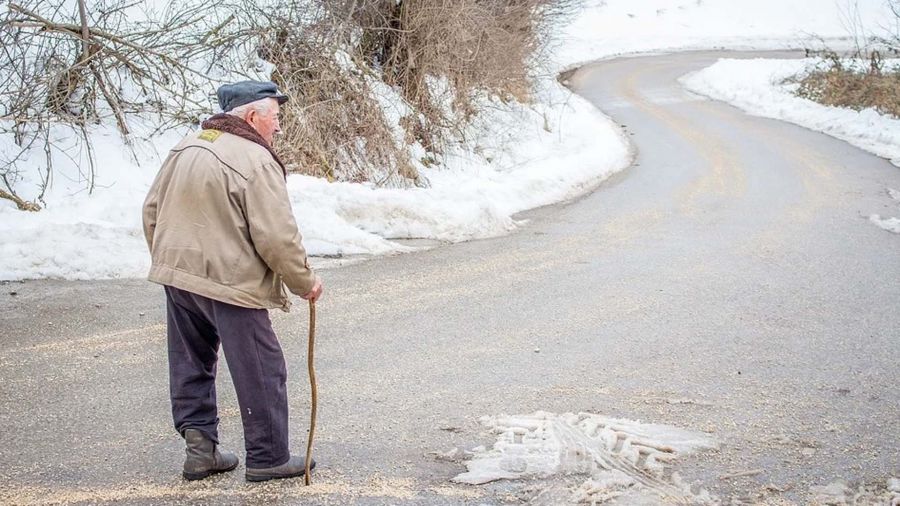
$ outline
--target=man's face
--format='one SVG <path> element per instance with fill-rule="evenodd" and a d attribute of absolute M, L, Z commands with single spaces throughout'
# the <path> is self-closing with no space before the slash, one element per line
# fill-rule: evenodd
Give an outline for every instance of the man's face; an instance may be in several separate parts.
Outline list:
<path fill-rule="evenodd" d="M 267 99 L 271 102 L 268 110 L 264 112 L 260 112 L 255 110 L 251 110 L 247 117 L 247 122 L 265 139 L 267 143 L 272 144 L 275 133 L 280 132 L 280 123 L 279 121 L 280 107 L 276 99 Z"/>

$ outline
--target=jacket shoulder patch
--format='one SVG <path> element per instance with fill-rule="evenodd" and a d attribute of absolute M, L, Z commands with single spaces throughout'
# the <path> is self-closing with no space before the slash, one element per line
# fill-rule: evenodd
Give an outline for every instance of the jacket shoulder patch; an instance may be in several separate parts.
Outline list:
<path fill-rule="evenodd" d="M 222 131 L 211 129 L 204 129 L 197 138 L 210 142 L 214 142 L 222 135 Z"/>

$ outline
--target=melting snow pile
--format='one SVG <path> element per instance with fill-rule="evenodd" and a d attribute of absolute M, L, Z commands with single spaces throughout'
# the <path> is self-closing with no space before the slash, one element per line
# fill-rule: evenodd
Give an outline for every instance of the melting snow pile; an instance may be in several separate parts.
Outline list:
<path fill-rule="evenodd" d="M 697 504 L 709 503 L 714 501 L 705 491 L 694 493 L 672 469 L 671 463 L 679 457 L 697 451 L 716 448 L 717 444 L 706 435 L 665 425 L 647 424 L 586 413 L 557 415 L 545 412 L 538 412 L 532 415 L 485 417 L 480 420 L 497 435 L 497 441 L 490 450 L 477 453 L 467 464 L 468 471 L 453 478 L 455 482 L 478 485 L 501 479 L 510 480 L 525 478 L 549 478 L 553 476 L 581 475 L 586 478 L 578 487 L 568 491 L 568 502 L 600 504 L 612 500 L 625 503 L 670 501 Z"/>
<path fill-rule="evenodd" d="M 878 214 L 873 214 L 869 216 L 869 220 L 876 225 L 885 230 L 898 234 L 900 234 L 900 218 L 894 217 L 882 217 Z M 900 191 L 888 188 L 887 191 L 888 195 L 896 202 L 900 205 Z"/>

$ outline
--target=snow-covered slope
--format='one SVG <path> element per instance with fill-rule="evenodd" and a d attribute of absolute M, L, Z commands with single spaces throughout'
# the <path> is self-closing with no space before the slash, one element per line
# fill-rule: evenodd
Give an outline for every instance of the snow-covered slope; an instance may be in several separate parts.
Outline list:
<path fill-rule="evenodd" d="M 848 45 L 854 37 L 894 30 L 896 22 L 885 0 L 588 0 L 588 8 L 564 32 L 564 43 L 558 54 L 560 64 L 568 66 L 612 55 L 667 50 L 726 48 L 733 49 L 777 49 L 810 47 L 818 45 L 820 39 L 837 46 L 843 38 Z"/>

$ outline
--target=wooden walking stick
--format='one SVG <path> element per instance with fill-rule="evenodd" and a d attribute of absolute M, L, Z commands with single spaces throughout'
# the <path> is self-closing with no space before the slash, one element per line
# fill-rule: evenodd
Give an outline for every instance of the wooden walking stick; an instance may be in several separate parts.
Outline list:
<path fill-rule="evenodd" d="M 312 448 L 316 422 L 317 406 L 317 387 L 314 363 L 314 346 L 315 338 L 316 308 L 314 300 L 309 300 L 309 326 L 308 349 L 308 369 L 311 388 L 311 415 L 306 455 L 304 480 L 306 486 L 310 485 L 311 481 L 310 477 L 311 471 L 310 467 L 312 459 Z"/>

